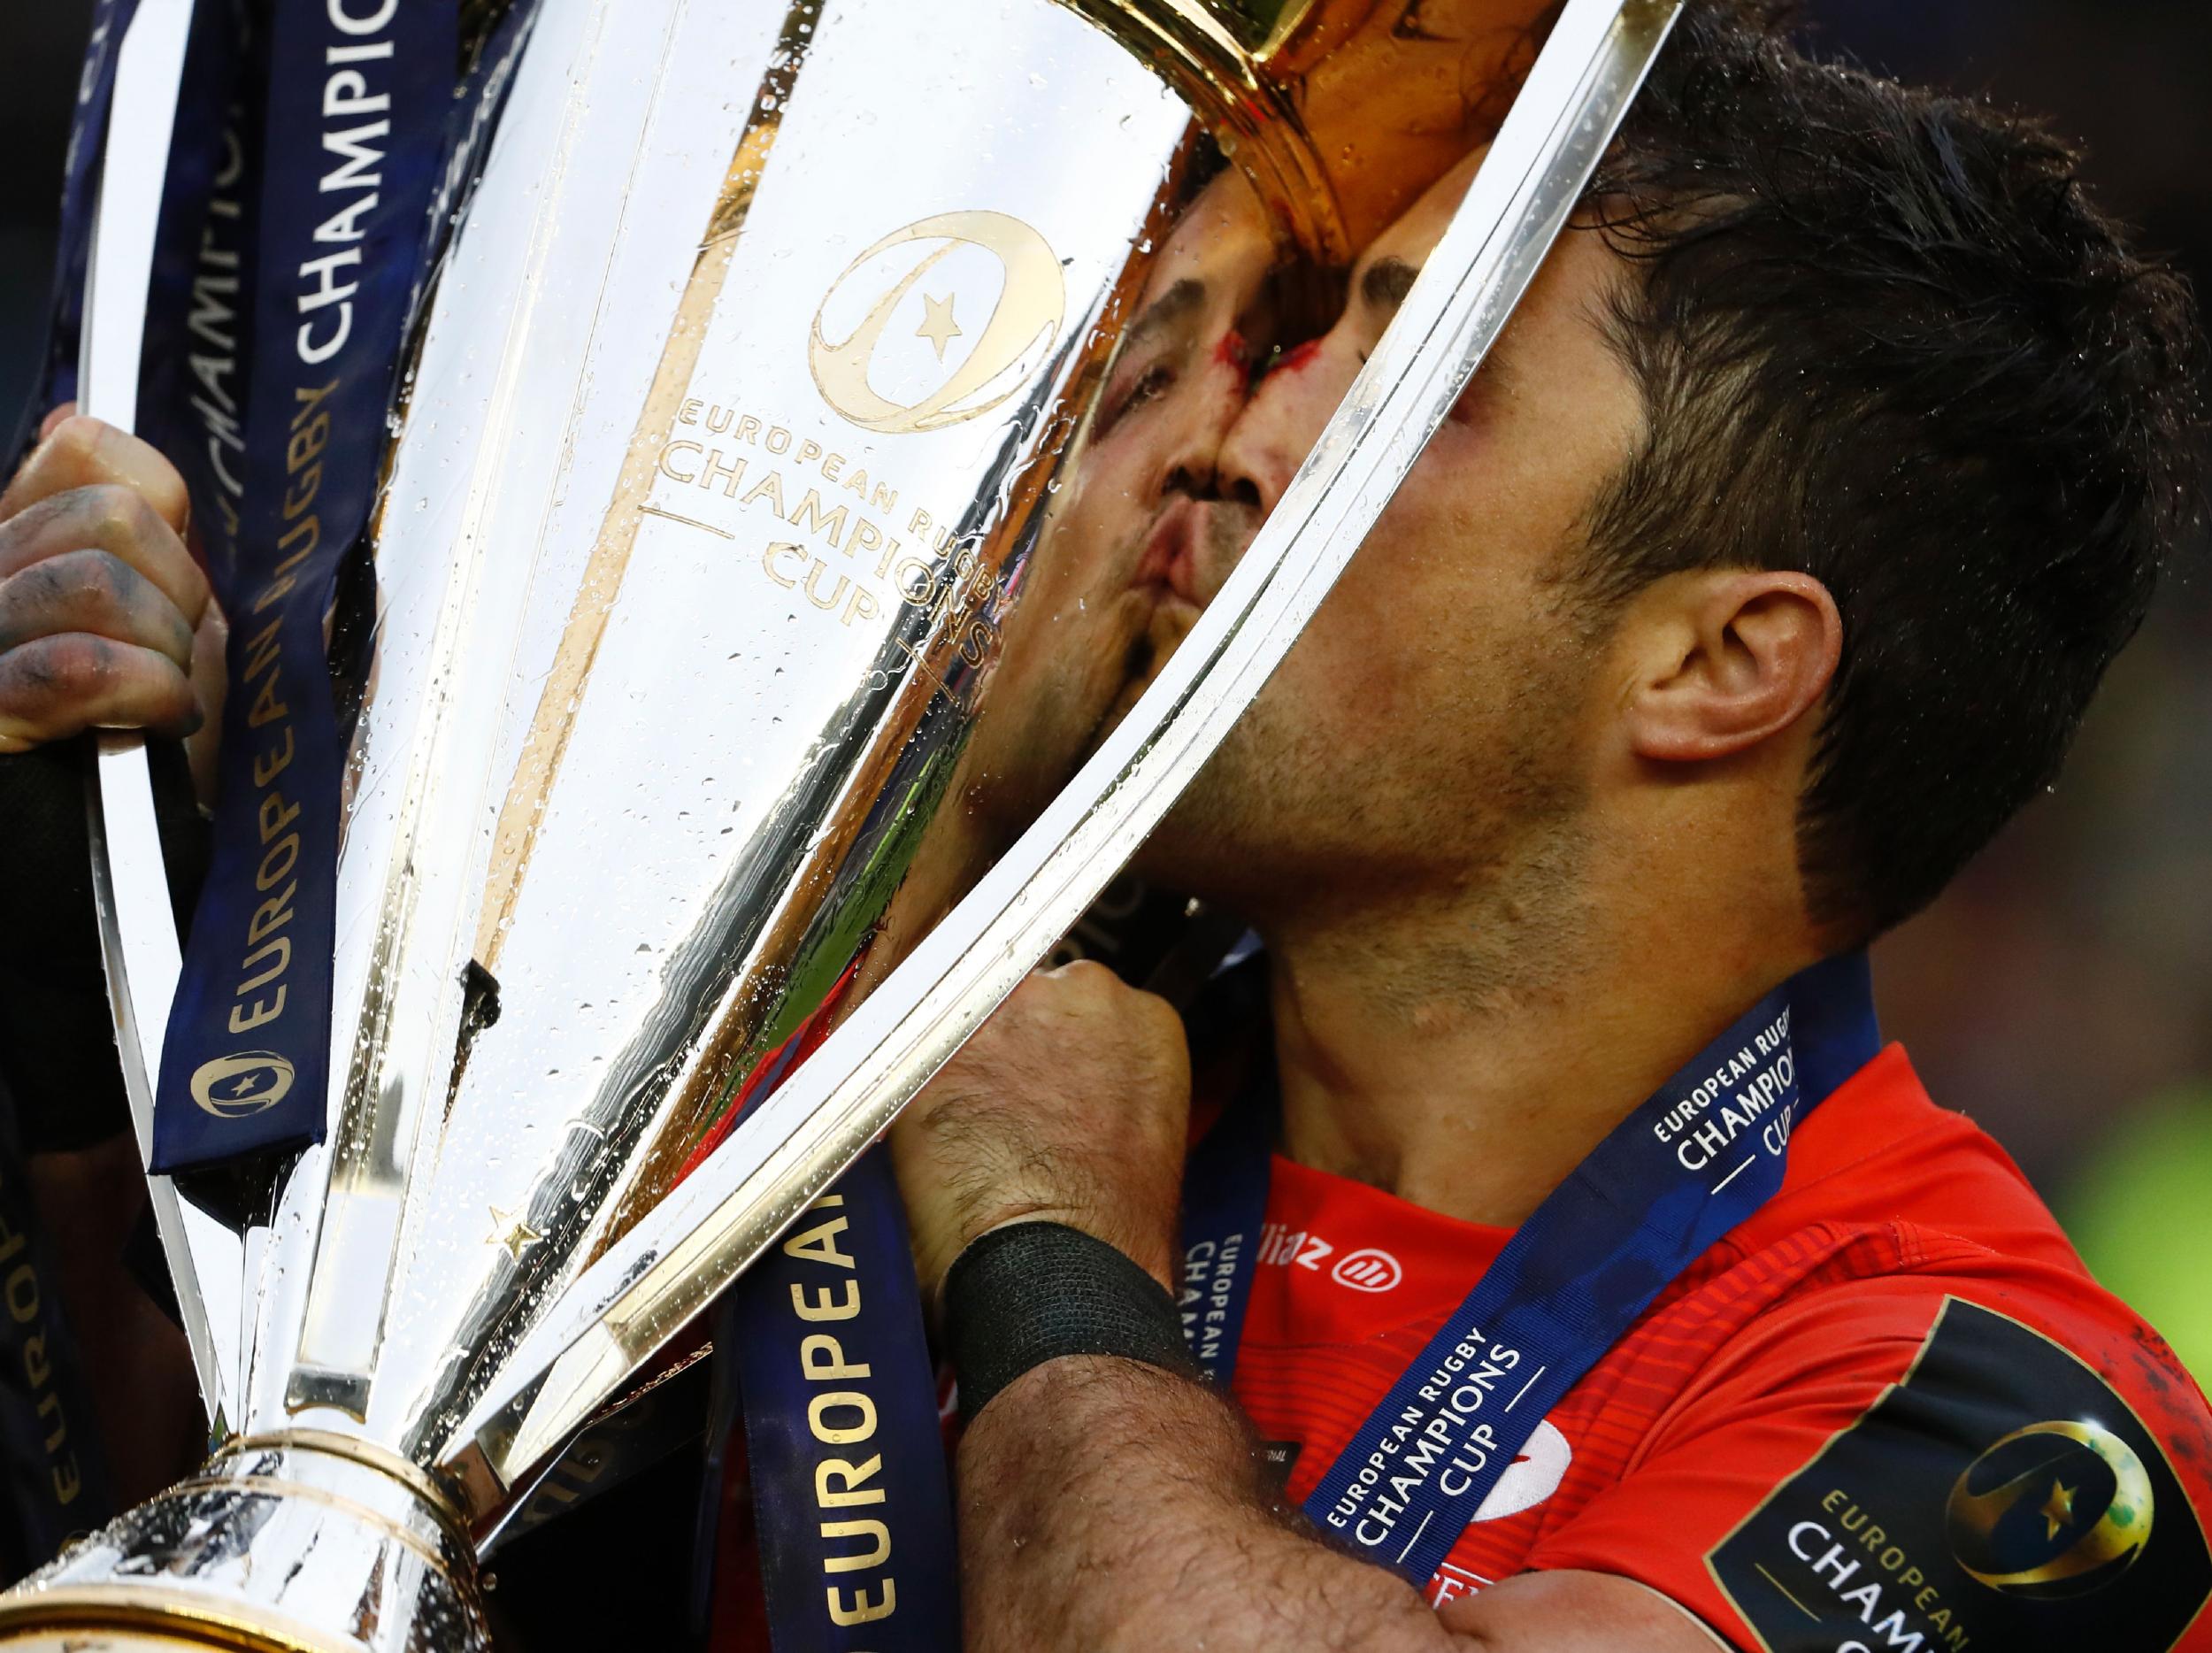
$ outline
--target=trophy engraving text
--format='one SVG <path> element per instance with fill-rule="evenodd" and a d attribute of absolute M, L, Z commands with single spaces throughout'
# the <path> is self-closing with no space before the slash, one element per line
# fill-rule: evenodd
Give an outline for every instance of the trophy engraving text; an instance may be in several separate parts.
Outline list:
<path fill-rule="evenodd" d="M 936 615 L 965 663 L 979 667 L 989 656 L 998 633 L 991 614 L 1001 594 L 993 571 L 977 554 L 972 540 L 924 506 L 897 517 L 901 492 L 838 451 L 780 423 L 693 397 L 683 404 L 655 465 L 659 477 L 710 496 L 698 502 L 661 488 L 640 510 L 735 542 L 740 534 L 713 519 L 709 503 L 716 496 L 750 514 L 766 513 L 803 537 L 766 539 L 758 552 L 760 571 L 779 588 L 803 593 L 810 605 L 849 627 L 881 617 L 895 602 Z"/>

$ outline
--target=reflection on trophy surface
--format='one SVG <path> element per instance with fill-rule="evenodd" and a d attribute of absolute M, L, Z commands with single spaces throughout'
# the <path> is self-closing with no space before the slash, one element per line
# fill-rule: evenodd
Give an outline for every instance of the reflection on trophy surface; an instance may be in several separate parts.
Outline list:
<path fill-rule="evenodd" d="M 1215 491 L 1211 457 L 1258 369 L 1242 331 L 1285 267 L 1257 197 L 1238 173 L 1219 171 L 1179 213 L 1136 299 L 1098 399 L 1049 504 L 1003 629 L 972 736 L 952 784 L 959 806 L 933 832 L 918 872 L 929 874 L 941 844 L 972 860 L 990 857 L 1025 826 L 1134 701 L 1250 537 L 1219 538 L 1209 560 L 1207 589 L 1180 539 L 1193 502 Z M 893 934 L 902 928 L 908 903 L 957 895 L 923 875 L 895 903 Z M 1233 349 L 1210 343 L 1225 333 L 1238 342 Z"/>
<path fill-rule="evenodd" d="M 326 1137 L 213 1186 L 180 1172 L 168 1230 L 219 1446 L 203 1477 L 131 1513 L 0 1604 L 0 1637 L 75 1646 L 446 1649 L 485 1644 L 475 1560 L 567 1442 L 827 1184 L 943 1055 L 926 1044 L 837 1136 L 796 1149 L 771 1098 L 944 980 L 905 967 L 1125 725 L 1240 565 L 1319 430 L 1302 416 L 1244 421 L 1254 451 L 1225 451 L 1229 422 L 1301 373 L 1348 388 L 1363 359 L 1339 315 L 1380 334 L 1419 263 L 1360 258 L 1386 224 L 1440 234 L 1540 37 L 1535 4 L 1348 0 L 1266 6 L 1006 0 L 956 15 L 915 0 L 803 0 L 793 6 L 543 0 L 419 336 L 372 530 L 377 611 L 345 780 Z M 678 1196 L 730 1219 L 683 1233 Z M 990 1002 L 980 985 L 958 1002 L 968 1026 Z"/>

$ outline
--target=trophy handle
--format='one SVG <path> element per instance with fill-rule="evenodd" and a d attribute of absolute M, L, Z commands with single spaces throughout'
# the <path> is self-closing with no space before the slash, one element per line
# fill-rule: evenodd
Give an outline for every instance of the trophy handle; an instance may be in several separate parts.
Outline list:
<path fill-rule="evenodd" d="M 193 9 L 191 0 L 142 0 L 119 45 L 86 277 L 79 380 L 81 410 L 127 431 L 135 428 L 142 352 L 154 249 Z M 150 1153 L 154 1098 L 166 1023 L 182 967 L 143 741 L 136 733 L 102 733 L 88 790 L 93 886 L 119 1053 L 142 1165 Z M 242 1237 L 180 1197 L 170 1178 L 148 1176 L 150 1196 L 211 1428 L 222 1434 L 234 1407 L 242 1345 Z"/>
<path fill-rule="evenodd" d="M 518 1478 L 575 1430 L 606 1395 L 754 1260 L 872 1141 L 1084 910 L 1176 799 L 1290 647 L 1462 391 L 1563 227 L 1680 11 L 1680 0 L 1569 0 L 1447 234 L 1288 490 L 1215 601 L 1130 714 L 1039 819 L 900 967 L 917 988 L 872 997 L 722 1147 L 598 1259 L 549 1307 L 457 1430 L 445 1457 L 479 1512 L 495 1509 Z"/>

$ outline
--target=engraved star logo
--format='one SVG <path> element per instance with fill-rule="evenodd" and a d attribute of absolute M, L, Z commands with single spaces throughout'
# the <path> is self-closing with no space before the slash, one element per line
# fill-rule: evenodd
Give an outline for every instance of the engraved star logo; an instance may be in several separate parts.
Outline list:
<path fill-rule="evenodd" d="M 2072 1501 L 2076 1489 L 2066 1488 L 2055 1478 L 2052 1491 L 2040 1511 L 2047 1521 L 2047 1540 L 2055 1539 L 2064 1526 L 2070 1524 L 2073 1518 Z"/>
<path fill-rule="evenodd" d="M 489 1209 L 494 1226 L 493 1231 L 487 1238 L 487 1243 L 503 1245 L 516 1263 L 519 1263 L 526 1249 L 545 1238 L 543 1234 L 528 1224 L 526 1219 L 492 1205 Z"/>
<path fill-rule="evenodd" d="M 924 294 L 923 298 L 926 313 L 924 320 L 916 331 L 916 336 L 928 339 L 933 345 L 937 359 L 942 360 L 949 340 L 964 335 L 953 315 L 954 294 L 935 297 Z"/>

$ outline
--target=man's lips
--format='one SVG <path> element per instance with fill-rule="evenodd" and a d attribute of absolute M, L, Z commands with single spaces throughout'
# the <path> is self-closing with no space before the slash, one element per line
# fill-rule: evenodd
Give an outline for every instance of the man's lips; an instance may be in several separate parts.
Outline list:
<path fill-rule="evenodd" d="M 1130 582 L 1133 588 L 1161 587 L 1194 606 L 1202 606 L 1206 598 L 1201 588 L 1197 554 L 1200 541 L 1202 502 L 1180 497 L 1171 504 L 1156 523 Z"/>

